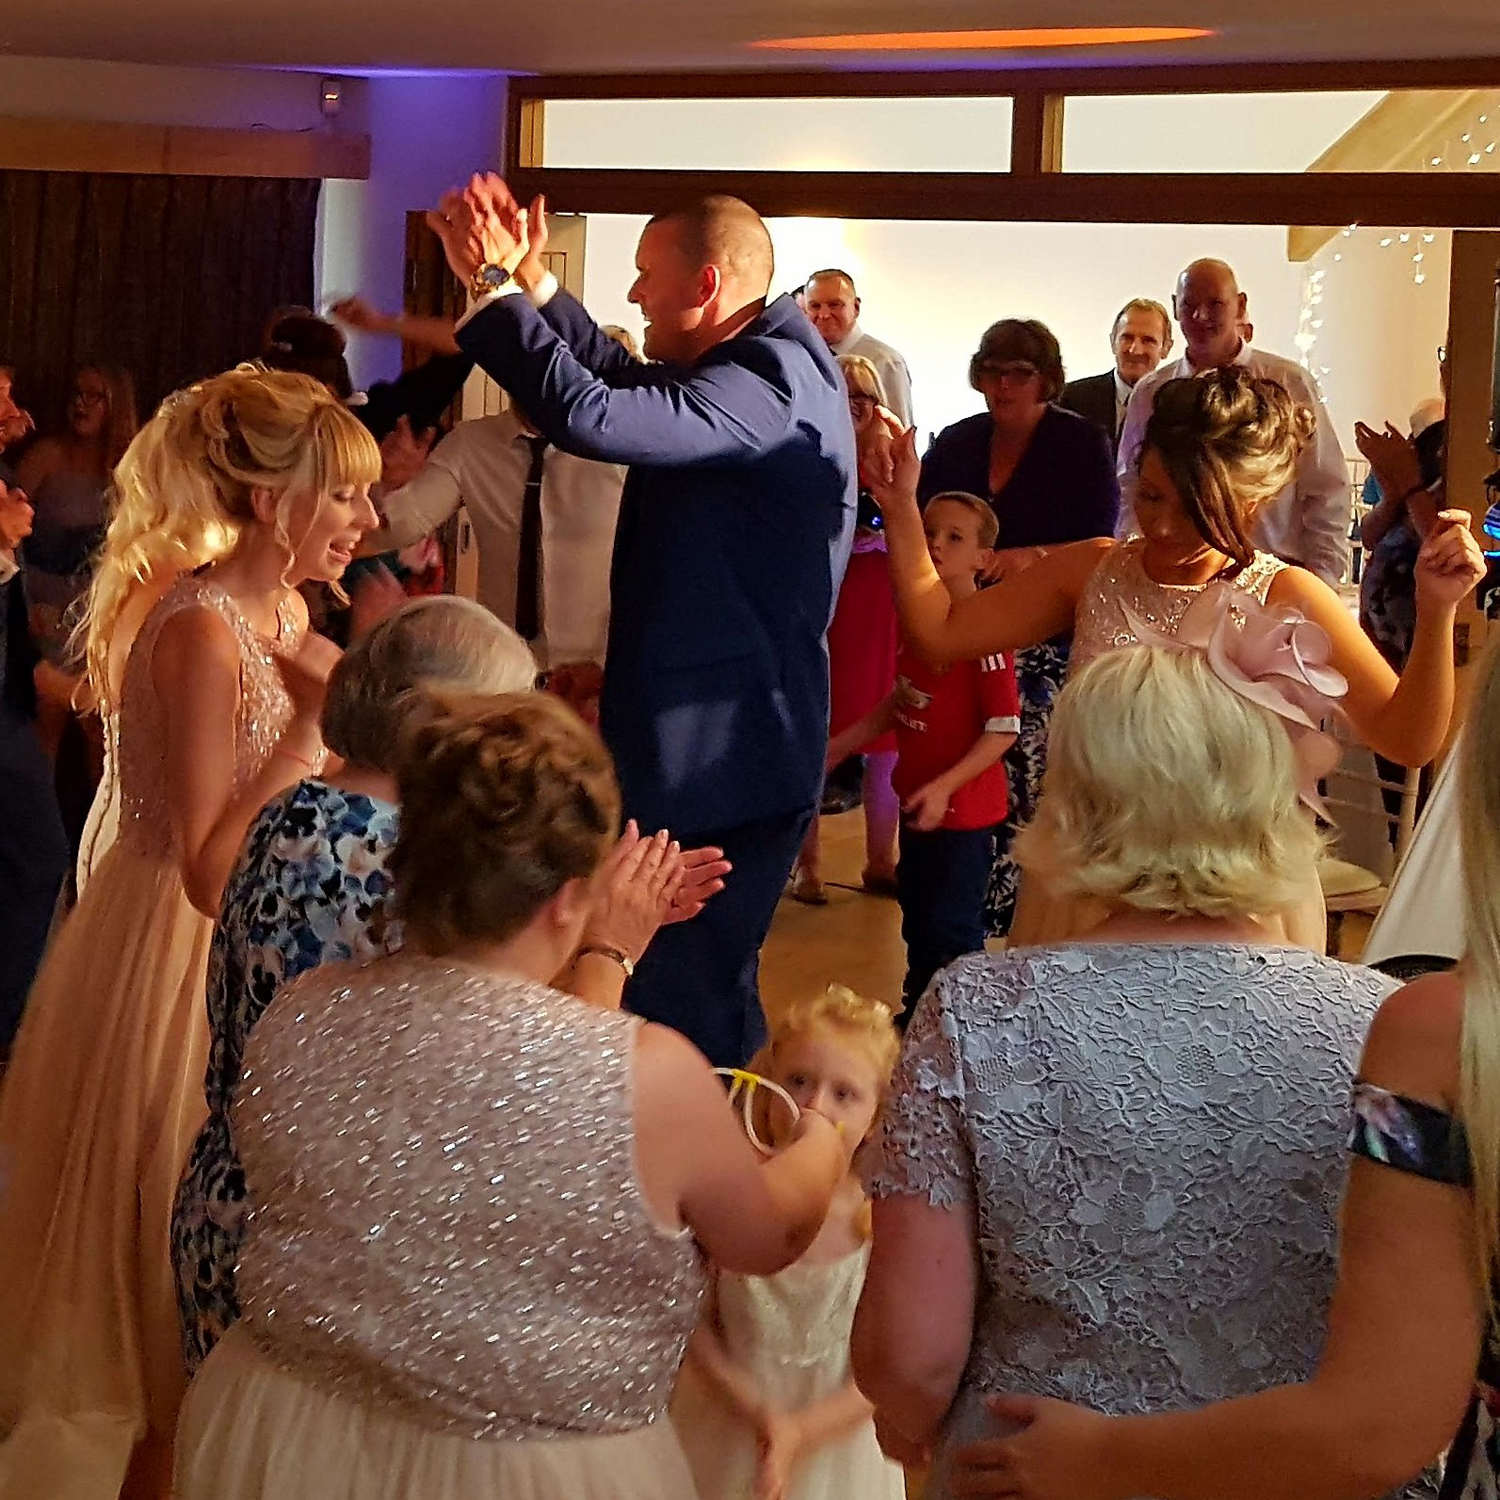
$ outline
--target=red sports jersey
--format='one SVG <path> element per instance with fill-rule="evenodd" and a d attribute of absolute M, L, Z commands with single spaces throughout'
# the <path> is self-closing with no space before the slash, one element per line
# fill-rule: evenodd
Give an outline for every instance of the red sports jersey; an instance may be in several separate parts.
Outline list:
<path fill-rule="evenodd" d="M 903 801 L 933 779 L 951 769 L 966 754 L 984 732 L 1013 735 L 1019 732 L 1019 705 L 1014 670 L 1010 659 L 1002 654 L 935 668 L 903 641 L 897 660 L 896 706 L 898 758 L 891 784 Z M 979 829 L 1003 822 L 1008 810 L 1008 784 L 1004 761 L 997 762 L 953 794 L 942 827 L 957 830 Z"/>

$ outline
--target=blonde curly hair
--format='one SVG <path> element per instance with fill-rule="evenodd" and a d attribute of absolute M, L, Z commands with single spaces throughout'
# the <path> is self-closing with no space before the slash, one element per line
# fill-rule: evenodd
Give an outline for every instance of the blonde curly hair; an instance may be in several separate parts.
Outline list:
<path fill-rule="evenodd" d="M 1322 844 L 1312 821 L 1299 807 L 1297 767 L 1288 733 L 1271 713 L 1237 695 L 1216 678 L 1203 654 L 1171 648 L 1142 646 L 1108 652 L 1091 663 L 1059 695 L 1051 723 L 1044 793 L 1035 820 L 1018 835 L 1015 857 L 1025 870 L 1038 872 L 1059 893 L 1155 912 L 1221 918 L 1262 916 L 1294 906 Z"/>
<path fill-rule="evenodd" d="M 768 1067 L 779 1049 L 797 1040 L 832 1033 L 862 1050 L 875 1066 L 881 1103 L 887 1094 L 901 1048 L 901 1037 L 895 1023 L 895 1011 L 885 1002 L 861 995 L 848 987 L 837 983 L 828 985 L 823 991 L 794 999 L 773 1019 L 767 1044 L 758 1059 Z M 764 1071 L 753 1064 L 751 1071 Z"/>
<path fill-rule="evenodd" d="M 424 952 L 441 956 L 472 940 L 502 942 L 520 931 L 568 881 L 592 876 L 619 833 L 620 795 L 610 755 L 598 737 L 560 700 L 548 694 L 516 693 L 497 695 L 434 695 L 426 712 L 415 715 L 403 737 L 396 768 L 402 815 L 391 864 L 396 886 L 395 907 L 411 941 Z"/>
<path fill-rule="evenodd" d="M 1245 567 L 1255 555 L 1251 529 L 1256 510 L 1292 483 L 1301 453 L 1314 431 L 1315 419 L 1311 409 L 1297 404 L 1280 383 L 1253 375 L 1242 367 L 1226 367 L 1167 381 L 1158 389 L 1144 435 L 1140 457 L 1155 451 L 1203 541 Z"/>
<path fill-rule="evenodd" d="M 289 566 L 295 551 L 287 526 L 297 498 L 311 492 L 320 504 L 337 487 L 375 483 L 382 469 L 379 450 L 369 432 L 324 386 L 305 376 L 243 365 L 171 395 L 131 442 L 115 470 L 110 494 L 111 519 L 80 627 L 92 696 L 107 710 L 111 708 L 108 663 L 111 636 L 128 595 L 147 577 L 191 571 L 230 555 L 245 525 L 254 520 L 251 491 L 262 488 L 278 494 L 274 530 Z"/>

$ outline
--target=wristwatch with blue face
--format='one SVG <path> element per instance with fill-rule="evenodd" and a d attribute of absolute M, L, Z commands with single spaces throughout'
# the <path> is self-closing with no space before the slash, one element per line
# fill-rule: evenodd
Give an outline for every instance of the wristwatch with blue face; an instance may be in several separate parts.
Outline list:
<path fill-rule="evenodd" d="M 512 280 L 512 272 L 500 264 L 489 262 L 479 267 L 471 277 L 469 285 L 470 295 L 477 300 L 489 294 L 499 291 Z"/>

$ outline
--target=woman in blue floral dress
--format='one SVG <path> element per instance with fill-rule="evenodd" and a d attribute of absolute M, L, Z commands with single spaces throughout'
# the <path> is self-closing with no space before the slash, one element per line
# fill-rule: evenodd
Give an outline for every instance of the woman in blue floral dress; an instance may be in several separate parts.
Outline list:
<path fill-rule="evenodd" d="M 282 985 L 309 969 L 340 960 L 374 957 L 400 947 L 400 932 L 384 911 L 391 887 L 385 866 L 396 836 L 399 812 L 388 757 L 422 688 L 489 694 L 528 689 L 535 681 L 535 663 L 520 637 L 472 601 L 443 596 L 416 601 L 397 612 L 343 657 L 330 682 L 322 722 L 325 742 L 346 763 L 336 776 L 303 780 L 261 811 L 226 887 L 208 967 L 207 1006 L 212 1037 L 205 1086 L 209 1115 L 196 1140 L 174 1204 L 171 1234 L 185 1357 L 192 1372 L 238 1314 L 233 1273 L 245 1219 L 245 1186 L 231 1130 L 229 1109 L 249 1033 Z"/>

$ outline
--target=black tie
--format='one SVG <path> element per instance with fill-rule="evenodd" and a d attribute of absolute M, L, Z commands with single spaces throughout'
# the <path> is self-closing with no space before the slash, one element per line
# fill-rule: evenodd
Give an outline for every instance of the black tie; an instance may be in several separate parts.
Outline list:
<path fill-rule="evenodd" d="M 523 493 L 519 541 L 515 628 L 524 639 L 532 642 L 540 633 L 541 611 L 542 525 L 542 488 L 545 454 L 549 444 L 545 437 L 528 435 L 525 439 L 531 449 L 531 459 Z"/>

